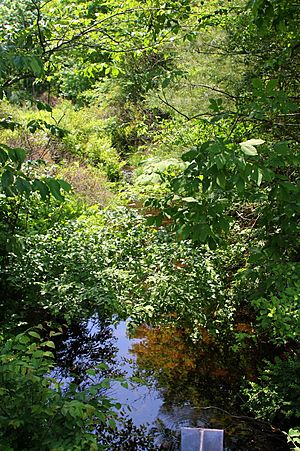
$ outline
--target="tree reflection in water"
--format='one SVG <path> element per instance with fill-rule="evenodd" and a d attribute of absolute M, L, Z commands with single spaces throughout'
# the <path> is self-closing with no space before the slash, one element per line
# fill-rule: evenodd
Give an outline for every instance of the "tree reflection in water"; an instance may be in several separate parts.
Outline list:
<path fill-rule="evenodd" d="M 152 328 L 147 326 L 142 326 L 137 329 L 135 337 L 141 338 L 140 342 L 133 345 L 130 352 L 136 356 L 137 364 L 137 375 L 154 380 L 156 389 L 160 392 L 163 403 L 159 412 L 159 419 L 156 423 L 155 430 L 160 436 L 161 443 L 165 445 L 165 449 L 174 450 L 179 449 L 179 430 L 183 426 L 225 429 L 225 443 L 227 451 L 283 451 L 289 449 L 283 435 L 275 431 L 268 423 L 258 421 L 245 415 L 241 408 L 243 401 L 236 396 L 242 376 L 254 377 L 255 366 L 249 364 L 248 358 L 246 367 L 240 363 L 246 360 L 217 345 L 211 337 L 204 333 L 202 342 L 195 344 L 190 341 L 184 330 L 173 327 Z"/>
<path fill-rule="evenodd" d="M 74 381 L 83 388 L 91 383 L 89 376 L 86 373 L 87 370 L 101 364 L 106 364 L 108 369 L 102 368 L 99 378 L 108 376 L 117 375 L 116 366 L 116 356 L 117 350 L 116 343 L 116 339 L 113 335 L 113 329 L 111 326 L 111 321 L 105 320 L 100 320 L 96 315 L 88 320 L 71 325 L 56 344 L 56 359 L 57 365 L 54 371 L 55 376 L 66 382 Z"/>

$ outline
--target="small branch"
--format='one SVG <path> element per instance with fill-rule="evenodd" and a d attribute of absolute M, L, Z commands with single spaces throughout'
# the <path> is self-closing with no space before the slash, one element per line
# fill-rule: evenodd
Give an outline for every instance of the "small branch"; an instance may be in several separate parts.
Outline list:
<path fill-rule="evenodd" d="M 211 86 L 203 84 L 192 84 L 189 86 L 195 87 L 199 87 L 211 90 L 222 94 L 234 100 L 235 100 L 241 97 L 239 97 L 235 96 L 224 91 L 218 88 L 215 88 Z"/>
<path fill-rule="evenodd" d="M 209 117 L 213 117 L 218 116 L 218 113 L 215 114 L 207 112 L 198 114 L 190 117 L 190 116 L 187 115 L 179 110 L 171 104 L 170 104 L 166 98 L 164 91 L 163 92 L 164 99 L 159 94 L 158 97 L 163 103 L 183 117 L 189 121 L 202 117 L 208 116 Z M 227 112 L 230 114 L 236 116 L 237 113 L 231 112 Z"/>
<path fill-rule="evenodd" d="M 158 97 L 165 105 L 172 109 L 180 115 L 182 116 L 189 121 L 192 119 L 184 113 L 183 113 L 177 109 L 177 108 L 172 105 L 167 101 L 165 95 L 163 90 L 164 100 L 159 94 Z"/>
<path fill-rule="evenodd" d="M 237 115 L 234 120 L 231 128 L 227 136 L 227 139 L 229 139 L 233 132 L 238 122 L 239 118 Z"/>
<path fill-rule="evenodd" d="M 41 11 L 37 1 L 36 0 L 32 0 L 32 2 L 36 8 L 37 12 L 37 16 L 36 25 L 37 26 L 39 42 L 41 46 L 43 53 L 44 55 L 46 50 L 44 39 L 40 25 L 41 17 Z"/>
<path fill-rule="evenodd" d="M 22 80 L 24 80 L 30 78 L 34 78 L 34 76 L 33 75 L 28 73 L 29 74 L 24 74 L 9 80 L 5 81 L 2 86 L 5 88 L 6 87 L 8 87 Z"/>

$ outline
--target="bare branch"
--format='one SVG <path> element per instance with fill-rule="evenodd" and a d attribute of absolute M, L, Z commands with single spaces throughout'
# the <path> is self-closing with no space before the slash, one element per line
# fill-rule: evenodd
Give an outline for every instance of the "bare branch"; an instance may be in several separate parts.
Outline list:
<path fill-rule="evenodd" d="M 185 86 L 198 87 L 208 89 L 212 91 L 214 91 L 222 94 L 232 99 L 233 100 L 235 100 L 241 97 L 235 96 L 224 91 L 218 88 L 213 87 L 208 85 L 202 84 L 190 84 Z"/>

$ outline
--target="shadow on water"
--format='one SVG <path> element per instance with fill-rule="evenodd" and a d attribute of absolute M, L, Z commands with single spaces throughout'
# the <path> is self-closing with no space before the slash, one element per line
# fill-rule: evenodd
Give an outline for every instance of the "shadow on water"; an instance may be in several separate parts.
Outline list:
<path fill-rule="evenodd" d="M 122 413 L 122 426 L 111 440 L 110 450 L 149 450 L 156 449 L 179 450 L 180 428 L 185 426 L 194 427 L 221 428 L 225 430 L 225 450 L 230 451 L 283 451 L 289 449 L 282 434 L 273 430 L 269 424 L 255 420 L 242 414 L 238 404 L 242 402 L 236 398 L 240 376 L 236 371 L 235 362 L 231 362 L 232 367 L 211 348 L 214 355 L 210 355 L 200 347 L 188 342 L 183 331 L 172 328 L 159 328 L 139 327 L 133 336 L 129 337 L 126 331 L 126 322 L 121 322 L 114 326 L 110 321 L 100 321 L 96 316 L 69 329 L 57 345 L 57 366 L 53 375 L 67 384 L 75 379 L 83 388 L 91 382 L 84 373 L 87 369 L 103 362 L 108 366 L 99 373 L 98 378 L 122 376 L 131 381 L 127 390 L 117 382 L 113 382 L 108 394 L 124 406 Z M 133 441 L 131 435 L 137 437 Z"/>

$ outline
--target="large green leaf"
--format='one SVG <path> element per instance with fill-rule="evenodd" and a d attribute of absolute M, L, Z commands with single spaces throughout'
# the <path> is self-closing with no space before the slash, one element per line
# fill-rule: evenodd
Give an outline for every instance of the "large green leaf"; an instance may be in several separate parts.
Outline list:
<path fill-rule="evenodd" d="M 64 201 L 64 197 L 61 194 L 60 190 L 61 188 L 59 183 L 56 179 L 52 178 L 46 178 L 44 181 L 48 186 L 51 193 L 56 199 L 60 201 Z"/>
<path fill-rule="evenodd" d="M 2 187 L 5 189 L 9 188 L 14 182 L 14 173 L 12 169 L 11 168 L 7 168 L 3 173 L 1 179 Z"/>
<path fill-rule="evenodd" d="M 17 177 L 15 183 L 17 191 L 21 194 L 25 193 L 25 194 L 29 195 L 31 193 L 32 189 L 32 187 L 29 181 L 22 177 Z"/>
<path fill-rule="evenodd" d="M 33 183 L 33 187 L 35 191 L 38 191 L 42 199 L 42 200 L 46 200 L 49 196 L 50 192 L 48 187 L 45 183 L 40 180 L 36 179 Z"/>
<path fill-rule="evenodd" d="M 19 164 L 19 166 L 24 162 L 26 154 L 26 150 L 21 148 L 8 148 L 8 154 L 10 159 L 14 162 Z"/>

